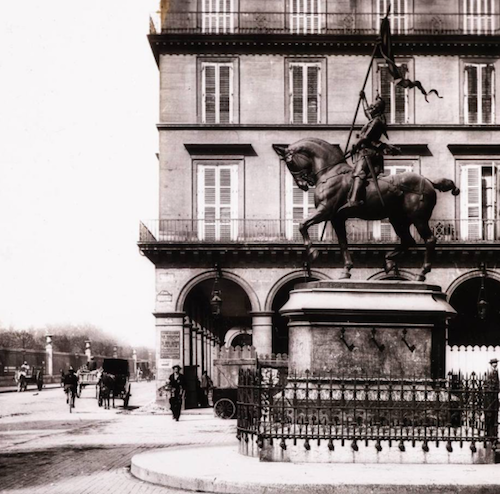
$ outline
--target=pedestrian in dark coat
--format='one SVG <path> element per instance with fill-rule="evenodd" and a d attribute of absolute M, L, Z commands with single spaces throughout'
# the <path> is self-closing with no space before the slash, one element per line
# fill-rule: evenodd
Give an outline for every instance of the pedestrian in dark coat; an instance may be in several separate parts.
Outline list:
<path fill-rule="evenodd" d="M 173 373 L 169 376 L 168 387 L 170 391 L 170 405 L 174 419 L 178 422 L 181 412 L 182 404 L 185 393 L 186 387 L 185 377 L 180 372 L 180 366 L 176 365 L 173 368 Z"/>

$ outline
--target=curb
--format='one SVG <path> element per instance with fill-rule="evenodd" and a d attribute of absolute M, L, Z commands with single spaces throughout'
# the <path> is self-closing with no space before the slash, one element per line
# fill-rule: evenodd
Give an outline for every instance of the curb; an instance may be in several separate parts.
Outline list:
<path fill-rule="evenodd" d="M 131 473 L 141 480 L 171 488 L 225 494 L 281 494 L 285 493 L 302 494 L 398 494 L 492 494 L 500 493 L 500 465 L 442 465 L 348 464 L 305 464 L 260 462 L 256 459 L 239 455 L 236 446 L 207 446 L 165 449 L 136 455 L 131 459 Z"/>

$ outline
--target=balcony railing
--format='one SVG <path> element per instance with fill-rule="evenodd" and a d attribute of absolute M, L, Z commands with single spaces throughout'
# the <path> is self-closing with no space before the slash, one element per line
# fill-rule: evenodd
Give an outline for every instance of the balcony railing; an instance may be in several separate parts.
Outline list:
<path fill-rule="evenodd" d="M 162 23 L 157 14 L 151 17 L 151 34 L 170 33 L 230 34 L 299 34 L 374 35 L 379 34 L 380 16 L 375 14 L 331 13 L 249 12 L 168 12 Z M 500 14 L 430 14 L 400 14 L 391 18 L 392 33 L 402 35 L 452 35 L 463 34 L 492 35 L 499 34 Z"/>
<path fill-rule="evenodd" d="M 140 243 L 163 243 L 167 244 L 184 243 L 200 244 L 205 243 L 273 243 L 296 244 L 302 243 L 302 238 L 298 230 L 298 224 L 295 220 L 243 219 L 210 221 L 193 219 L 166 219 L 148 221 L 140 223 Z M 472 220 L 437 219 L 430 222 L 430 226 L 439 243 L 500 243 L 500 220 Z M 347 223 L 348 239 L 351 244 L 382 243 L 396 243 L 398 239 L 391 225 L 386 221 L 349 220 Z M 322 241 L 323 225 L 318 225 L 311 228 L 309 232 L 314 242 L 336 243 L 336 236 L 328 224 Z M 411 232 L 418 242 L 422 241 L 413 226 Z"/>

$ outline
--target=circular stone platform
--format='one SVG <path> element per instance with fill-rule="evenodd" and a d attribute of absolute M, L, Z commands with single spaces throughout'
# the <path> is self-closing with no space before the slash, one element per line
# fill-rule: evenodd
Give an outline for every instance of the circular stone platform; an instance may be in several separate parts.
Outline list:
<path fill-rule="evenodd" d="M 500 465 L 424 465 L 358 464 L 314 464 L 268 463 L 240 455 L 236 446 L 220 446 L 171 448 L 139 454 L 132 458 L 131 471 L 134 476 L 145 481 L 169 487 L 191 491 L 231 494 L 281 494 L 285 493 L 304 494 L 427 494 L 456 494 L 460 493 L 475 494 L 498 494 L 500 490 Z"/>

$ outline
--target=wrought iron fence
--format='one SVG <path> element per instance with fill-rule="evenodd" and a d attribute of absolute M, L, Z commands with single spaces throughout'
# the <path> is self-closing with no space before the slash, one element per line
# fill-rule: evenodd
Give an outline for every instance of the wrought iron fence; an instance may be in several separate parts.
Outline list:
<path fill-rule="evenodd" d="M 165 17 L 162 24 L 158 14 L 151 15 L 151 33 L 249 34 L 347 34 L 377 35 L 379 31 L 381 16 L 377 14 L 306 12 L 268 12 L 264 11 L 252 12 L 169 12 Z M 498 34 L 500 15 L 485 13 L 456 14 L 434 13 L 392 15 L 390 19 L 393 34 L 401 35 L 440 34 L 446 35 L 457 34 L 468 34 L 491 35 Z"/>
<path fill-rule="evenodd" d="M 147 243 L 219 243 L 244 242 L 267 243 L 271 242 L 284 243 L 302 243 L 302 237 L 298 229 L 298 221 L 284 219 L 253 219 L 215 220 L 211 221 L 194 219 L 165 219 L 148 221 L 140 223 L 140 242 Z M 431 220 L 430 225 L 439 243 L 490 243 L 500 241 L 500 220 L 450 219 Z M 389 221 L 348 220 L 347 225 L 348 239 L 350 243 L 396 243 L 398 239 Z M 314 242 L 322 241 L 330 243 L 336 240 L 336 235 L 328 224 L 323 237 L 323 224 L 310 228 L 310 235 Z M 411 231 L 417 241 L 421 240 L 413 226 Z"/>
<path fill-rule="evenodd" d="M 424 450 L 428 452 L 428 443 L 445 443 L 449 452 L 453 451 L 453 444 L 467 442 L 474 453 L 477 442 L 496 446 L 498 434 L 499 389 L 497 372 L 471 376 L 451 375 L 443 380 L 367 378 L 336 378 L 331 373 L 319 376 L 309 374 L 289 376 L 288 380 L 282 378 L 272 369 L 243 370 L 239 373 L 237 434 L 240 440 L 256 440 L 259 447 L 267 440 L 278 440 L 283 449 L 299 439 L 305 440 L 304 446 L 307 450 L 310 441 L 327 442 L 329 448 L 333 449 L 333 441 L 340 440 L 343 447 L 346 441 L 355 451 L 359 441 L 370 442 L 380 451 L 382 441 L 395 442 L 401 451 L 405 451 L 405 443 L 415 446 L 417 440 Z"/>

